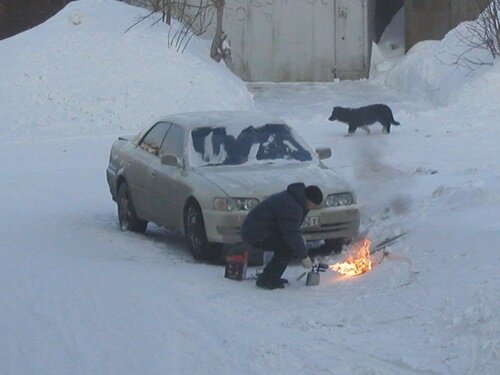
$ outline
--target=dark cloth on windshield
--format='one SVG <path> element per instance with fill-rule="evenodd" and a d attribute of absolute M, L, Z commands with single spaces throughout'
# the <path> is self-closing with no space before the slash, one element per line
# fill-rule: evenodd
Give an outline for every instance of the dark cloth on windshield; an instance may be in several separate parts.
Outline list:
<path fill-rule="evenodd" d="M 209 127 L 197 128 L 192 131 L 192 144 L 195 151 L 200 154 L 202 158 L 207 165 L 240 165 L 245 163 L 251 159 L 257 161 L 282 159 L 287 160 L 305 161 L 312 160 L 310 152 L 303 147 L 294 137 L 290 128 L 282 124 L 267 124 L 258 127 L 250 126 L 241 131 L 236 138 L 232 135 L 227 133 L 226 129 L 222 127 L 216 128 Z"/>

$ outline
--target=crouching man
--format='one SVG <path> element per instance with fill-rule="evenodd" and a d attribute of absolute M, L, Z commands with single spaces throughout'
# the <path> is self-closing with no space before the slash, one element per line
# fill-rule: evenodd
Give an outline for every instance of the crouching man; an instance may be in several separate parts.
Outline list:
<path fill-rule="evenodd" d="M 265 199 L 249 212 L 241 228 L 241 235 L 244 242 L 260 249 L 274 252 L 272 259 L 267 265 L 257 279 L 256 286 L 271 290 L 284 287 L 288 280 L 280 278 L 294 255 L 301 260 L 304 267 L 309 268 L 313 266 L 313 262 L 309 256 L 303 239 L 300 230 L 303 221 L 309 210 L 316 208 L 321 204 L 323 197 L 321 190 L 315 185 L 306 186 L 302 183 L 295 183 L 288 186 L 286 190 L 272 195 Z"/>

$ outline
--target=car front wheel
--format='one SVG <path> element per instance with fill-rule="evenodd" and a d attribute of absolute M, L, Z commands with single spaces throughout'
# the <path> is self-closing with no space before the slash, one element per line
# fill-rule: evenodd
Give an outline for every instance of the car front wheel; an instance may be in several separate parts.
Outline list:
<path fill-rule="evenodd" d="M 215 261 L 219 259 L 221 254 L 222 246 L 221 244 L 217 244 L 209 243 L 207 238 L 202 214 L 201 209 L 198 205 L 193 203 L 188 208 L 185 216 L 186 238 L 187 238 L 191 253 L 194 259 L 199 260 Z"/>
<path fill-rule="evenodd" d="M 121 230 L 124 231 L 130 231 L 142 233 L 145 232 L 147 225 L 147 221 L 141 219 L 137 217 L 135 209 L 127 182 L 123 182 L 120 186 L 118 193 L 118 202 L 117 200 L 119 222 Z"/>

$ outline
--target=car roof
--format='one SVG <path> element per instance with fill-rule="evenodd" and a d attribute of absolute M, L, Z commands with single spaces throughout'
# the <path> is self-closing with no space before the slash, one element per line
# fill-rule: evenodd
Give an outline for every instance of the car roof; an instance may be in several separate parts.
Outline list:
<path fill-rule="evenodd" d="M 253 125 L 253 126 L 269 124 L 287 124 L 283 120 L 278 117 L 258 111 L 203 111 L 201 112 L 193 112 L 174 114 L 165 116 L 158 120 L 159 121 L 172 122 L 186 129 L 193 129 L 203 127 L 224 127 L 228 128 L 235 127 L 239 128 Z"/>

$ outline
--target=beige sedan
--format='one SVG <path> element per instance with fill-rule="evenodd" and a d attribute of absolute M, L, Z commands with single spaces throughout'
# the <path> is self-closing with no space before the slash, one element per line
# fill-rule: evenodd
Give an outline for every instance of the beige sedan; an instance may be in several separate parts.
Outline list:
<path fill-rule="evenodd" d="M 338 251 L 344 242 L 356 236 L 359 228 L 359 211 L 352 186 L 337 173 L 323 164 L 320 160 L 331 156 L 329 148 L 320 148 L 314 152 L 284 121 L 265 114 L 253 112 L 199 112 L 171 115 L 157 121 L 134 137 L 121 137 L 112 145 L 107 173 L 107 179 L 113 200 L 117 202 L 119 223 L 122 230 L 144 232 L 148 222 L 180 231 L 186 236 L 193 258 L 203 260 L 219 259 L 223 244 L 235 244 L 240 242 L 240 227 L 249 210 L 266 197 L 283 190 L 292 182 L 302 182 L 319 186 L 326 198 L 318 209 L 309 212 L 302 229 L 305 240 L 324 240 L 329 250 Z"/>

